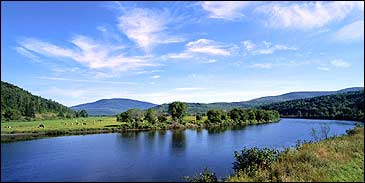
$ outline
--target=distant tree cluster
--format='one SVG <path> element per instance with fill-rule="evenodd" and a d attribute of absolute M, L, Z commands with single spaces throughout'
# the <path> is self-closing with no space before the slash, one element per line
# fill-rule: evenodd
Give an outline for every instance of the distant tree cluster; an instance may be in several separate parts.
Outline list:
<path fill-rule="evenodd" d="M 126 128 L 139 128 L 154 127 L 158 126 L 160 127 L 170 123 L 173 126 L 177 126 L 185 125 L 188 123 L 202 124 L 207 127 L 221 125 L 242 125 L 276 121 L 279 120 L 279 112 L 270 110 L 248 109 L 243 109 L 233 108 L 230 112 L 226 112 L 221 109 L 212 109 L 207 112 L 207 114 L 201 113 L 195 115 L 195 119 L 183 121 L 187 113 L 187 107 L 186 103 L 176 101 L 169 104 L 168 109 L 169 114 L 172 120 L 168 122 L 168 114 L 164 114 L 164 113 L 153 108 L 144 111 L 137 109 L 130 109 L 116 116 L 118 121 L 127 123 L 122 125 Z M 203 121 L 203 116 L 207 116 L 207 120 Z"/>
<path fill-rule="evenodd" d="M 147 128 L 152 126 L 153 125 L 158 125 L 166 122 L 167 120 L 167 115 L 152 108 L 149 109 L 145 111 L 143 111 L 139 109 L 130 109 L 117 115 L 117 121 L 122 122 L 126 122 L 127 124 L 126 128 Z"/>
<path fill-rule="evenodd" d="M 262 109 L 271 110 L 275 110 L 279 112 L 282 117 L 291 117 L 308 118 L 331 119 L 355 120 L 364 121 L 364 111 L 365 107 L 364 96 L 364 90 L 361 91 L 344 93 L 343 94 L 339 94 L 323 96 L 305 99 L 294 100 L 266 105 L 261 107 Z"/>
<path fill-rule="evenodd" d="M 219 109 L 213 109 L 208 111 L 207 114 L 208 119 L 207 122 L 210 123 L 216 124 L 221 123 L 231 123 L 243 125 L 245 124 L 275 121 L 279 120 L 279 113 L 276 111 L 270 110 L 248 109 L 241 109 L 235 108 L 228 112 L 223 111 L 225 110 Z"/>
<path fill-rule="evenodd" d="M 37 96 L 33 95 L 30 93 L 14 85 L 1 81 L 1 119 L 6 121 L 10 120 L 14 120 L 31 119 L 36 117 L 36 114 L 50 114 L 48 113 L 54 114 L 54 116 L 70 117 L 74 117 L 75 115 L 74 111 L 65 106 L 54 101 Z"/>

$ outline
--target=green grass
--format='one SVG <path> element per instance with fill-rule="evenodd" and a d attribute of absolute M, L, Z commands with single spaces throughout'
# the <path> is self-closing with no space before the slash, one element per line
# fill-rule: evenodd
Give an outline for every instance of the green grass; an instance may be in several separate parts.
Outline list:
<path fill-rule="evenodd" d="M 317 143 L 306 143 L 296 149 L 290 149 L 280 154 L 277 161 L 272 164 L 272 170 L 261 170 L 257 171 L 255 176 L 250 176 L 242 172 L 237 173 L 234 175 L 227 178 L 227 181 L 237 182 L 235 181 L 251 182 L 274 181 L 297 182 L 316 182 L 329 181 L 333 182 L 342 181 L 348 182 L 353 181 L 360 182 L 364 182 L 364 127 L 356 127 L 353 135 L 346 135 L 339 137 L 330 138 Z"/>
<path fill-rule="evenodd" d="M 71 130 L 91 129 L 114 128 L 118 128 L 124 122 L 117 122 L 115 117 L 90 117 L 86 118 L 79 118 L 63 119 L 43 120 L 19 122 L 20 121 L 12 122 L 1 122 L 1 133 L 23 133 L 40 132 L 44 132 L 58 130 L 66 130 L 73 131 Z M 191 122 L 195 120 L 195 116 L 185 116 L 184 119 L 185 122 Z M 204 116 L 202 120 L 193 123 L 202 123 L 208 117 Z M 38 128 L 40 124 L 44 124 L 44 128 Z M 168 117 L 168 121 L 171 121 L 171 117 Z M 86 123 L 86 126 L 81 124 Z M 12 128 L 6 128 L 10 126 Z"/>
<path fill-rule="evenodd" d="M 56 130 L 70 130 L 89 129 L 112 128 L 118 126 L 123 123 L 117 122 L 115 117 L 89 117 L 87 118 L 83 118 L 61 119 L 47 120 L 43 120 L 24 122 L 1 122 L 1 133 L 17 133 L 38 132 L 42 132 Z M 44 128 L 38 128 L 39 124 L 44 124 Z M 86 126 L 81 124 L 86 123 Z M 9 126 L 12 128 L 7 128 Z"/>

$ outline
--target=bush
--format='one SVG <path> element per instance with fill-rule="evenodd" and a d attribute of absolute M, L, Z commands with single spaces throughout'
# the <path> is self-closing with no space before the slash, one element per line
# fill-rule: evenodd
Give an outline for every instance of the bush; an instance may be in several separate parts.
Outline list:
<path fill-rule="evenodd" d="M 259 168 L 264 169 L 270 169 L 271 167 L 271 163 L 273 163 L 277 159 L 279 152 L 278 150 L 266 148 L 260 149 L 256 147 L 250 149 L 244 148 L 240 153 L 236 151 L 234 152 L 234 156 L 236 160 L 233 164 L 233 168 L 235 172 L 239 172 L 241 170 L 248 173 L 250 175 L 252 175 L 256 173 L 256 172 Z"/>
<path fill-rule="evenodd" d="M 192 178 L 188 177 L 190 176 L 185 176 L 184 179 L 189 182 L 218 182 L 217 176 L 216 176 L 214 172 L 210 172 L 206 167 L 203 172 L 196 176 Z"/>

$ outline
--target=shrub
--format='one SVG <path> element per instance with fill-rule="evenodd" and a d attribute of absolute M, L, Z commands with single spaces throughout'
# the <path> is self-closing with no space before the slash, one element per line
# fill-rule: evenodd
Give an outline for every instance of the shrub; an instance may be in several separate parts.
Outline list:
<path fill-rule="evenodd" d="M 214 172 L 210 172 L 206 167 L 203 172 L 199 173 L 199 175 L 195 176 L 192 178 L 188 177 L 190 176 L 185 176 L 184 179 L 189 182 L 217 182 L 218 180 L 216 174 Z"/>
<path fill-rule="evenodd" d="M 244 148 L 240 153 L 236 151 L 234 152 L 234 156 L 236 160 L 233 164 L 233 168 L 235 172 L 239 172 L 241 170 L 251 175 L 256 173 L 256 172 L 259 168 L 264 169 L 270 169 L 271 167 L 271 163 L 273 163 L 277 159 L 279 152 L 278 150 L 266 148 L 260 149 L 256 147 L 250 149 Z"/>

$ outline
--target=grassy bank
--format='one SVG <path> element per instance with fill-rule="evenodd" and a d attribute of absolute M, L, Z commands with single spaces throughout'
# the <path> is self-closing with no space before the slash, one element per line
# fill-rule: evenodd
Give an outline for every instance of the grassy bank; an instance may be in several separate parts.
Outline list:
<path fill-rule="evenodd" d="M 305 143 L 295 149 L 289 149 L 279 154 L 276 160 L 271 164 L 270 168 L 260 168 L 252 174 L 246 173 L 248 172 L 239 171 L 234 175 L 227 178 L 226 181 L 231 182 L 261 182 L 265 181 L 305 182 L 319 182 L 326 181 L 335 182 L 342 181 L 349 182 L 353 181 L 358 182 L 364 182 L 364 127 L 356 127 L 355 129 L 348 132 L 348 135 L 326 139 L 317 143 Z"/>

